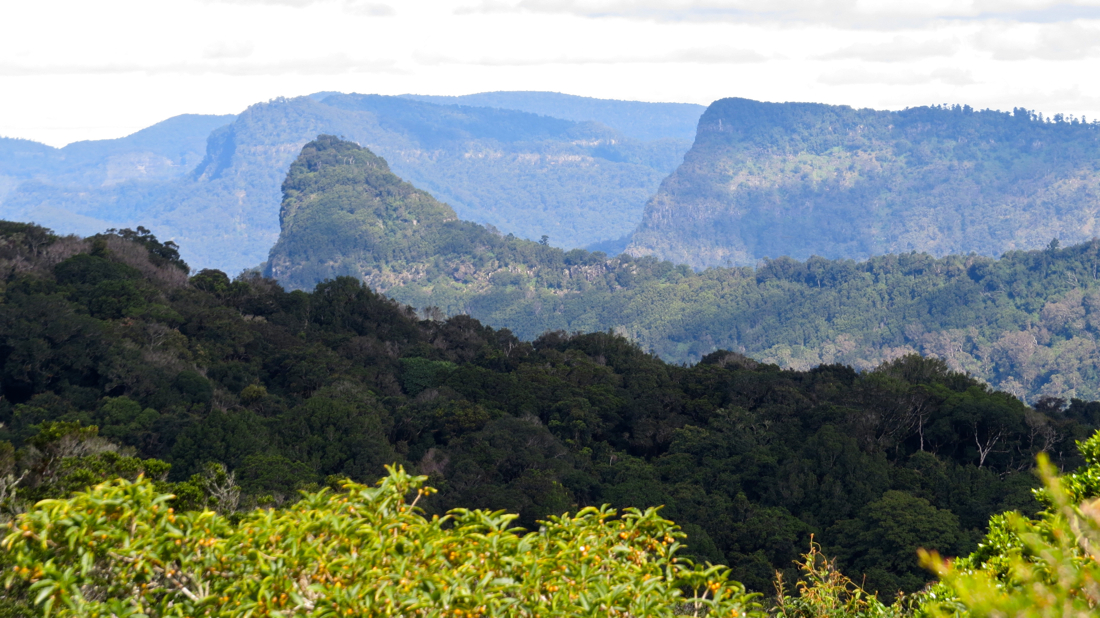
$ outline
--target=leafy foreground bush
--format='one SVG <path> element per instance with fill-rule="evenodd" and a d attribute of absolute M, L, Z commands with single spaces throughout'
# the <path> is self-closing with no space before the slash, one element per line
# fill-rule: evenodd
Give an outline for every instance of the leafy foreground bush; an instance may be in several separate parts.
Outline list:
<path fill-rule="evenodd" d="M 673 523 L 659 517 L 655 509 L 629 510 L 619 517 L 610 509 L 586 508 L 574 516 L 550 517 L 536 533 L 509 527 L 515 514 L 458 509 L 443 517 L 423 518 L 415 502 L 433 491 L 400 468 L 392 468 L 376 488 L 347 482 L 343 494 L 321 489 L 285 510 L 253 510 L 235 522 L 211 511 L 176 513 L 166 505 L 171 495 L 158 493 L 148 479 L 109 481 L 65 500 L 44 500 L 14 520 L 2 545 L 7 552 L 9 594 L 27 593 L 44 615 L 89 616 L 667 616 L 682 612 L 711 616 L 742 616 L 757 609 L 740 583 L 728 581 L 726 567 L 699 567 L 676 557 L 682 535 Z"/>
<path fill-rule="evenodd" d="M 792 591 L 788 589 L 781 572 L 777 571 L 775 580 L 776 596 L 772 614 L 776 618 L 824 618 L 829 617 L 862 618 L 904 618 L 913 614 L 915 602 L 901 594 L 891 605 L 884 604 L 877 595 L 866 591 L 839 570 L 835 559 L 830 559 L 823 554 L 819 545 L 811 540 L 809 552 L 803 555 L 802 561 L 796 561 L 802 575 Z"/>
<path fill-rule="evenodd" d="M 1046 487 L 1036 493 L 1048 507 L 1035 521 L 1013 512 L 991 518 L 989 533 L 976 553 L 952 563 L 931 552 L 922 552 L 922 561 L 939 575 L 940 581 L 926 597 L 924 609 L 928 615 L 1010 618 L 1084 617 L 1100 615 L 1100 497 L 1100 432 L 1078 446 L 1088 465 L 1074 473 L 1060 478 L 1045 455 L 1039 456 L 1039 470 Z"/>

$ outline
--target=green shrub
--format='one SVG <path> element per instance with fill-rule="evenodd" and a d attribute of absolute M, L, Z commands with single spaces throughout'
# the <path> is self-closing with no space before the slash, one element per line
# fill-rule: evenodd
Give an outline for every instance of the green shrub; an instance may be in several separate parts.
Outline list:
<path fill-rule="evenodd" d="M 1061 478 L 1045 454 L 1039 456 L 1039 470 L 1045 486 L 1036 492 L 1048 508 L 1036 519 L 1030 519 L 1012 511 L 992 518 L 989 532 L 976 553 L 952 563 L 933 552 L 922 551 L 922 561 L 941 578 L 923 608 L 931 616 L 965 616 L 1007 618 L 1031 618 L 1093 616 L 1100 610 L 1100 503 L 1096 479 L 1100 477 L 1100 432 L 1079 446 L 1088 464 L 1073 474 Z"/>
<path fill-rule="evenodd" d="M 7 585 L 29 584 L 29 593 L 44 615 L 87 616 L 672 616 L 678 607 L 715 617 L 754 614 L 757 606 L 739 583 L 728 581 L 726 567 L 699 567 L 677 557 L 682 533 L 654 510 L 628 510 L 620 517 L 608 508 L 587 508 L 572 516 L 551 517 L 531 534 L 511 527 L 514 514 L 460 509 L 429 519 L 418 513 L 417 500 L 433 491 L 420 485 L 427 477 L 414 477 L 394 467 L 375 488 L 346 482 L 343 494 L 321 489 L 285 510 L 256 510 L 241 516 L 237 526 L 213 511 L 175 513 L 168 506 L 171 496 L 159 493 L 148 480 L 107 482 L 65 500 L 43 501 L 13 521 L 2 544 L 10 561 Z"/>
<path fill-rule="evenodd" d="M 796 583 L 794 592 L 788 590 L 781 572 L 777 572 L 775 581 L 776 589 L 775 606 L 772 613 L 777 618 L 902 618 L 911 614 L 907 601 L 903 596 L 890 605 L 883 604 L 875 594 L 868 592 L 840 572 L 835 561 L 829 559 L 821 553 L 819 545 L 811 541 L 810 549 L 797 564 L 803 575 Z"/>

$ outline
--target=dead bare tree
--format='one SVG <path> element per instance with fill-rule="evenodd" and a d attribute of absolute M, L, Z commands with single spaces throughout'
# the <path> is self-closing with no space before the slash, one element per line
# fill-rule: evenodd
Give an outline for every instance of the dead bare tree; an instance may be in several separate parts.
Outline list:
<path fill-rule="evenodd" d="M 230 471 L 221 463 L 209 463 L 203 471 L 203 481 L 205 490 L 215 500 L 215 508 L 218 512 L 225 513 L 235 511 L 239 505 L 241 491 L 235 480 L 235 473 Z"/>
<path fill-rule="evenodd" d="M 995 446 L 1000 440 L 1004 432 L 1004 427 L 998 427 L 997 431 L 989 433 L 984 441 L 979 438 L 978 423 L 974 421 L 973 425 L 975 442 L 977 446 L 979 454 L 979 468 L 983 467 L 986 459 L 992 453 Z"/>

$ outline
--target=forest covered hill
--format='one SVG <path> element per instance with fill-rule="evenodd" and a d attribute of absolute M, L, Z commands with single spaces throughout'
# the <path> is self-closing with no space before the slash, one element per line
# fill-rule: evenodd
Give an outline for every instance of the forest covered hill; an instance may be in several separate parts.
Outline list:
<path fill-rule="evenodd" d="M 276 282 L 252 274 L 232 281 L 221 271 L 203 270 L 190 277 L 175 247 L 143 231 L 122 230 L 88 238 L 58 237 L 35 225 L 2 223 L 0 238 L 0 478 L 30 472 L 43 482 L 66 471 L 88 483 L 126 462 L 129 477 L 144 468 L 182 490 L 196 482 L 202 492 L 183 492 L 178 500 L 202 500 L 212 485 L 222 488 L 215 504 L 280 505 L 339 476 L 373 483 L 392 462 L 429 476 L 440 492 L 419 502 L 432 514 L 452 507 L 509 509 L 530 529 L 538 518 L 605 502 L 617 507 L 666 505 L 662 514 L 683 526 L 691 555 L 732 565 L 734 577 L 756 590 L 768 590 L 776 568 L 792 574 L 792 560 L 805 551 L 811 534 L 858 580 L 888 595 L 921 587 L 930 576 L 916 562 L 917 546 L 956 556 L 974 549 L 990 515 L 1011 509 L 1034 514 L 1032 461 L 1040 450 L 1068 469 L 1081 462 L 1072 440 L 1088 436 L 1100 421 L 1099 404 L 1042 400 L 1034 408 L 950 369 L 941 361 L 910 355 L 862 373 L 840 364 L 793 372 L 728 351 L 713 352 L 692 367 L 666 363 L 618 335 L 548 333 L 530 342 L 467 317 L 422 317 L 347 276 L 322 283 L 311 291 L 284 291 Z M 132 456 L 164 461 L 120 460 L 102 441 L 121 443 Z M 379 161 L 358 155 L 355 169 L 383 174 Z M 405 211 L 430 223 L 433 204 L 424 202 Z M 226 474 L 234 475 L 242 494 L 230 496 Z M 394 199 L 410 200 L 407 187 L 392 185 Z M 436 226 L 456 223 L 436 208 Z M 333 139 L 332 148 L 354 147 Z"/>
<path fill-rule="evenodd" d="M 351 275 L 376 290 L 415 307 L 435 307 L 447 315 L 464 313 L 530 340 L 549 330 L 619 332 L 671 362 L 695 362 L 717 349 L 730 349 L 782 367 L 804 370 L 820 364 L 844 363 L 865 370 L 911 352 L 943 358 L 953 370 L 963 371 L 1032 402 L 1042 396 L 1088 399 L 1100 398 L 1100 242 L 1009 253 L 999 259 L 972 255 L 939 257 L 915 253 L 877 257 L 865 262 L 816 258 L 801 262 L 787 258 L 772 260 L 758 268 L 712 268 L 701 272 L 650 257 L 608 256 L 598 252 L 567 251 L 506 235 L 458 218 L 453 210 L 391 173 L 384 160 L 352 143 L 325 136 L 307 145 L 284 181 L 283 232 L 265 271 L 290 288 L 307 289 L 326 279 Z"/>
<path fill-rule="evenodd" d="M 662 129 L 662 118 L 680 111 L 661 104 L 603 101 L 596 110 L 616 119 L 615 109 L 643 110 L 655 139 L 640 141 L 587 119 L 576 121 L 509 109 L 436 104 L 397 97 L 320 93 L 316 96 L 274 100 L 252 106 L 236 117 L 215 117 L 202 124 L 192 117 L 173 119 L 124 139 L 104 142 L 120 152 L 74 144 L 52 155 L 50 147 L 23 140 L 0 140 L 0 218 L 34 221 L 66 233 L 92 234 L 111 227 L 145 226 L 180 243 L 192 264 L 238 272 L 262 262 L 278 236 L 279 185 L 303 145 L 320 133 L 341 135 L 386 156 L 397 171 L 450 203 L 463 217 L 532 239 L 548 235 L 552 244 L 566 248 L 613 240 L 620 250 L 638 222 L 645 203 L 690 147 L 690 138 L 669 137 L 682 134 L 682 128 Z M 179 154 L 179 125 L 189 118 L 188 152 Z M 34 163 L 62 158 L 69 167 Z M 91 171 L 69 168 L 86 158 Z"/>
<path fill-rule="evenodd" d="M 1042 247 L 1055 238 L 1066 244 L 1084 242 L 1100 234 L 1100 125 L 1058 115 L 1049 119 L 1020 108 L 1012 112 L 976 111 L 967 106 L 911 108 L 895 112 L 810 103 L 768 103 L 730 97 L 713 103 L 700 120 L 697 136 L 683 163 L 647 204 L 628 251 L 635 255 L 651 255 L 694 267 L 755 265 L 765 257 L 866 259 L 872 256 L 916 251 L 938 256 L 975 253 L 988 256 Z"/>

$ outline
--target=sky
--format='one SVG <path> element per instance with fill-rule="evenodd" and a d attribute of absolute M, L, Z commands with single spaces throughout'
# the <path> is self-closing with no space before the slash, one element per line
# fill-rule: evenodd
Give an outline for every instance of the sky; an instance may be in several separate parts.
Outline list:
<path fill-rule="evenodd" d="M 59 147 L 74 141 L 120 137 L 181 113 L 230 114 L 267 99 L 325 91 L 453 95 L 502 90 L 541 90 L 604 98 L 700 103 L 733 96 L 770 101 L 809 101 L 886 109 L 945 103 L 1006 110 L 1023 107 L 1045 113 L 1100 118 L 1100 0 L 1054 2 L 1043 0 L 903 0 L 454 0 L 38 0 L 0 5 L 0 136 L 31 139 Z"/>

